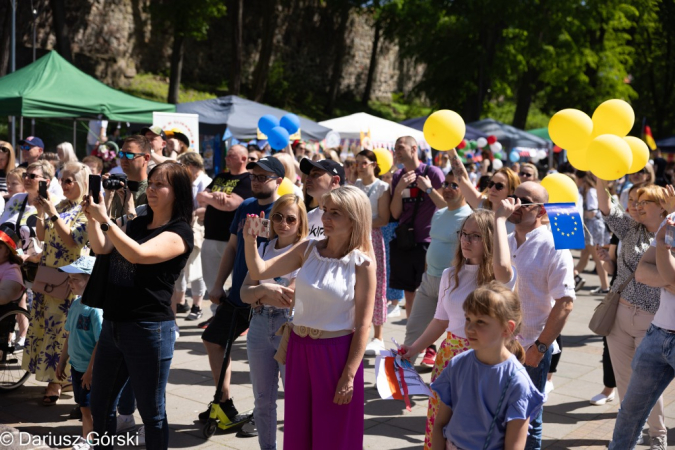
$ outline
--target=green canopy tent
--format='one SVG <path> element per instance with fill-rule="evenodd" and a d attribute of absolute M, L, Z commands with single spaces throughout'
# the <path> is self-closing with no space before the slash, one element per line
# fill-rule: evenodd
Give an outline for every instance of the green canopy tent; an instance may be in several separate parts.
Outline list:
<path fill-rule="evenodd" d="M 547 141 L 552 141 L 549 135 L 548 129 L 549 128 L 545 127 L 543 128 L 539 128 L 535 129 L 527 130 L 527 132 Z"/>
<path fill-rule="evenodd" d="M 114 89 L 104 84 L 81 71 L 61 57 L 56 51 L 52 51 L 26 67 L 0 78 L 0 116 L 14 116 L 32 118 L 84 118 L 93 119 L 102 116 L 110 120 L 152 124 L 154 111 L 161 112 L 175 112 L 175 105 L 141 99 Z"/>

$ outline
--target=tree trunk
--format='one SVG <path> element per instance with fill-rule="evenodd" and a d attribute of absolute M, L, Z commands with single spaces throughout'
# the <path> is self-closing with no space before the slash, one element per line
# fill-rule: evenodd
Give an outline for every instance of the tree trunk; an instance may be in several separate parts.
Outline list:
<path fill-rule="evenodd" d="M 0 7 L 0 21 L 3 25 L 0 35 L 0 78 L 9 72 L 10 48 L 11 18 L 12 10 L 10 2 L 5 2 L 4 8 Z"/>
<path fill-rule="evenodd" d="M 179 96 L 183 62 L 185 42 L 185 37 L 181 35 L 178 31 L 175 31 L 170 65 L 170 77 L 168 97 L 168 103 L 175 104 L 179 103 Z M 179 27 L 176 23 L 175 28 Z"/>
<path fill-rule="evenodd" d="M 63 58 L 72 63 L 73 60 L 72 55 L 71 44 L 68 27 L 66 23 L 66 18 L 64 6 L 64 0 L 50 0 L 52 11 L 54 26 L 54 32 L 56 37 L 57 51 Z"/>
<path fill-rule="evenodd" d="M 379 49 L 379 44 L 381 32 L 381 21 L 379 17 L 375 24 L 374 37 L 370 60 L 369 68 L 365 87 L 361 102 L 363 106 L 367 106 L 370 99 L 376 70 L 377 68 L 377 53 Z"/>
<path fill-rule="evenodd" d="M 243 53 L 243 0 L 234 0 L 232 3 L 233 7 L 231 29 L 232 27 L 232 50 L 233 58 L 232 62 L 231 81 L 230 92 L 234 95 L 239 95 L 241 91 L 241 85 Z"/>
<path fill-rule="evenodd" d="M 260 55 L 253 74 L 253 100 L 257 102 L 262 101 L 266 88 L 273 51 L 277 20 L 277 0 L 269 0 L 268 5 L 265 9 L 265 13 L 263 19 L 263 31 Z"/>
<path fill-rule="evenodd" d="M 533 97 L 534 91 L 534 84 L 537 77 L 533 68 L 528 68 L 526 72 L 523 73 L 517 93 L 516 104 L 516 108 L 513 119 L 512 125 L 517 128 L 521 129 L 525 129 L 529 112 Z"/>
<path fill-rule="evenodd" d="M 326 107 L 326 113 L 330 115 L 333 111 L 337 97 L 342 74 L 343 63 L 346 50 L 346 32 L 349 19 L 349 15 L 350 9 L 349 4 L 345 2 L 340 13 L 340 20 L 336 34 L 338 40 L 336 50 L 335 59 L 331 76 L 330 85 L 328 96 L 328 101 Z"/>

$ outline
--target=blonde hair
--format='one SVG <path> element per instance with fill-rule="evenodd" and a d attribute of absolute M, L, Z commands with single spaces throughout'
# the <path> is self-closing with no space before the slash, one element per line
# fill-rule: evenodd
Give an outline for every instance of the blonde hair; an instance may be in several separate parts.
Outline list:
<path fill-rule="evenodd" d="M 44 178 L 47 178 L 51 180 L 54 176 L 55 170 L 52 164 L 47 161 L 43 159 L 37 161 L 30 164 L 26 167 L 26 173 L 33 169 L 39 169 L 42 171 Z"/>
<path fill-rule="evenodd" d="M 460 229 L 460 233 L 463 231 L 466 224 L 470 219 L 474 219 L 482 237 L 483 254 L 481 259 L 476 277 L 476 283 L 479 287 L 495 279 L 492 259 L 493 249 L 494 219 L 494 212 L 484 209 L 478 209 L 464 220 Z M 461 234 L 460 234 L 453 264 L 454 272 L 454 286 L 451 292 L 459 287 L 459 274 L 466 262 L 461 250 Z"/>
<path fill-rule="evenodd" d="M 522 163 L 520 167 L 521 172 L 523 168 L 527 168 L 532 169 L 533 173 L 533 179 L 528 181 L 535 181 L 539 180 L 539 173 L 537 168 L 534 164 L 530 163 Z"/>
<path fill-rule="evenodd" d="M 514 192 L 517 186 L 521 184 L 520 180 L 517 174 L 508 168 L 501 168 L 492 175 L 491 180 L 497 174 L 502 174 L 506 176 L 507 180 L 507 185 L 508 195 L 512 195 Z M 492 204 L 489 199 L 488 192 L 489 188 L 482 193 L 485 198 L 483 202 L 483 206 L 487 209 L 492 209 Z"/>
<path fill-rule="evenodd" d="M 18 178 L 21 182 L 23 179 L 23 174 L 26 173 L 26 169 L 22 167 L 18 167 L 11 170 L 7 173 L 6 177 L 8 180 L 10 176 Z"/>
<path fill-rule="evenodd" d="M 9 149 L 8 158 L 7 164 L 4 170 L 7 173 L 15 168 L 16 164 L 15 150 L 11 144 L 11 143 L 4 141 L 0 140 L 0 147 L 5 147 Z"/>
<path fill-rule="evenodd" d="M 272 155 L 280 161 L 283 166 L 285 170 L 285 178 L 289 179 L 294 185 L 297 180 L 297 176 L 295 168 L 295 160 L 290 154 L 281 152 Z"/>
<path fill-rule="evenodd" d="M 64 164 L 62 168 L 61 175 L 62 177 L 64 172 L 69 172 L 73 177 L 80 190 L 79 196 L 76 203 L 80 202 L 84 196 L 88 194 L 88 186 L 89 176 L 91 173 L 89 167 L 82 163 L 76 162 L 69 162 Z"/>
<path fill-rule="evenodd" d="M 637 193 L 638 199 L 643 195 L 647 196 L 649 200 L 653 201 L 655 203 L 660 207 L 661 201 L 665 200 L 666 196 L 666 190 L 662 187 L 654 184 L 650 184 L 638 188 Z M 667 213 L 664 209 L 661 214 L 662 217 L 666 217 Z"/>
<path fill-rule="evenodd" d="M 202 156 L 198 153 L 193 151 L 189 151 L 180 155 L 177 160 L 180 164 L 188 166 L 192 166 L 202 170 L 204 169 L 204 162 Z"/>
<path fill-rule="evenodd" d="M 504 326 L 511 320 L 516 324 L 510 337 L 505 344 L 506 348 L 518 358 L 521 363 L 525 360 L 525 352 L 522 346 L 516 339 L 522 327 L 522 316 L 521 303 L 516 293 L 497 281 L 492 281 L 484 285 L 479 287 L 467 296 L 463 304 L 463 309 L 465 313 L 479 316 L 486 315 L 496 319 Z"/>
<path fill-rule="evenodd" d="M 306 208 L 303 199 L 294 194 L 287 194 L 280 197 L 275 201 L 269 216 L 270 220 L 279 210 L 291 204 L 295 204 L 298 208 L 298 221 L 299 219 L 297 234 L 297 238 L 295 242 L 299 242 L 307 237 L 309 230 Z M 277 234 L 274 228 L 274 224 L 272 221 L 270 229 L 270 240 L 278 235 Z"/>
<path fill-rule="evenodd" d="M 61 150 L 63 154 L 63 158 L 61 159 L 62 165 L 70 162 L 78 162 L 78 159 L 76 155 L 73 147 L 71 143 L 67 142 L 64 142 L 56 146 L 57 150 Z"/>
<path fill-rule="evenodd" d="M 358 249 L 365 253 L 369 254 L 372 249 L 371 241 L 372 213 L 369 199 L 363 191 L 353 186 L 343 186 L 325 193 L 322 198 L 324 202 L 329 199 L 335 204 L 337 208 L 349 218 L 352 224 L 352 232 L 346 254 L 348 254 L 355 249 Z"/>

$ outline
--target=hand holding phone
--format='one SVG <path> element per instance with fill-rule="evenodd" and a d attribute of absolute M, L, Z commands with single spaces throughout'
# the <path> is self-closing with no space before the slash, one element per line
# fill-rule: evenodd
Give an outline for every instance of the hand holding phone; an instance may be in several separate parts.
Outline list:
<path fill-rule="evenodd" d="M 267 219 L 263 219 L 258 216 L 251 216 L 251 222 L 250 233 L 255 236 L 269 239 L 270 235 L 270 221 Z"/>
<path fill-rule="evenodd" d="M 670 247 L 675 247 L 675 226 L 671 225 L 666 225 L 665 244 Z"/>
<path fill-rule="evenodd" d="M 43 180 L 39 181 L 39 190 L 38 192 L 40 197 L 47 199 L 49 198 L 47 188 L 47 182 Z"/>
<path fill-rule="evenodd" d="M 100 196 L 101 182 L 101 175 L 89 175 L 89 193 L 92 198 L 93 202 L 97 204 L 99 203 Z"/>

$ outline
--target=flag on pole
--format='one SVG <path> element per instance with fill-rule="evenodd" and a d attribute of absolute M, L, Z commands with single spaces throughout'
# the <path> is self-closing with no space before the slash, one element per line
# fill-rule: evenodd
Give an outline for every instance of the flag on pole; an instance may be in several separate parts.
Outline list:
<path fill-rule="evenodd" d="M 580 214 L 577 210 L 575 203 L 547 203 L 545 207 L 548 215 L 553 236 L 556 250 L 567 249 L 585 249 L 584 230 L 583 223 Z"/>
<path fill-rule="evenodd" d="M 644 118 L 643 123 L 642 138 L 651 150 L 656 150 L 657 146 L 653 137 L 651 130 L 651 128 L 647 125 L 646 118 Z"/>

